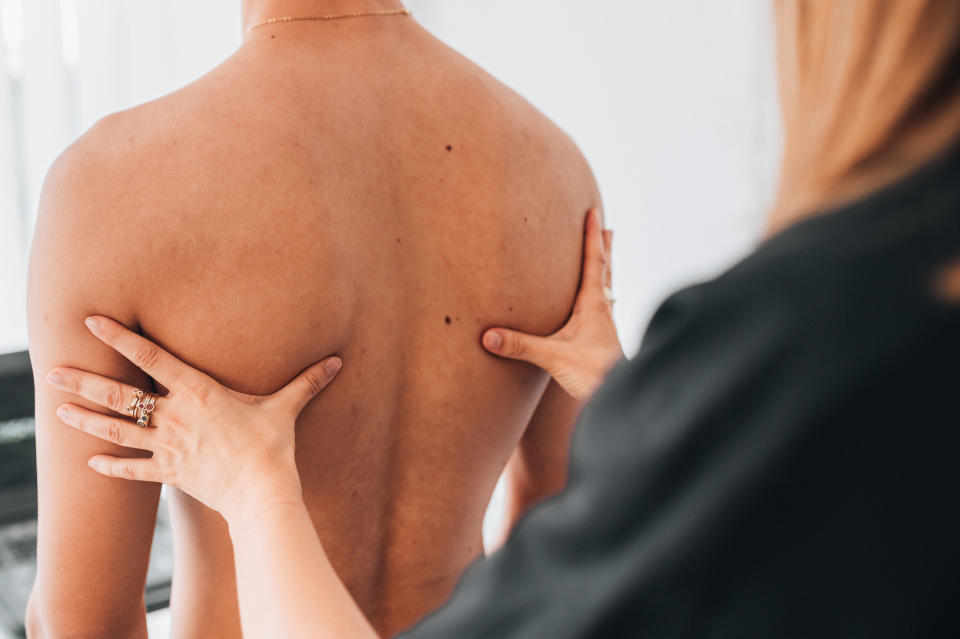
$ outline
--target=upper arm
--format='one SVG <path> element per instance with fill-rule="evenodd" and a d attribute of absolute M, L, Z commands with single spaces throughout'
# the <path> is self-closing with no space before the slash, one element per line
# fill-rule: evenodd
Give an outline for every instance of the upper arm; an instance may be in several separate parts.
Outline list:
<path fill-rule="evenodd" d="M 124 236 L 130 236 L 119 224 L 106 196 L 111 183 L 100 179 L 95 162 L 75 147 L 58 160 L 45 183 L 31 255 L 28 289 L 28 324 L 36 390 L 37 458 L 39 521 L 38 544 L 38 574 L 31 602 L 31 626 L 43 635 L 57 636 L 68 630 L 72 636 L 134 636 L 144 634 L 143 592 L 160 486 L 109 479 L 95 473 L 86 463 L 93 454 L 104 453 L 130 456 L 147 454 L 121 448 L 67 427 L 56 416 L 57 407 L 68 400 L 98 410 L 103 409 L 54 389 L 44 381 L 49 370 L 57 366 L 74 366 L 143 387 L 150 383 L 141 372 L 87 332 L 83 319 L 93 313 L 110 315 L 128 324 L 136 323 L 128 301 L 132 263 L 125 263 Z"/>
<path fill-rule="evenodd" d="M 534 504 L 558 493 L 566 486 L 572 435 L 583 409 L 583 403 L 566 393 L 556 381 L 551 379 L 518 445 L 510 458 L 505 473 L 507 533 L 520 517 Z M 578 244 L 582 247 L 583 222 L 587 211 L 593 208 L 602 208 L 602 200 L 595 180 L 588 164 L 572 140 L 558 130 L 556 139 L 562 147 L 567 149 L 566 158 L 562 173 L 569 176 L 569 191 L 565 202 L 560 201 L 553 203 L 571 215 L 579 231 L 576 235 Z M 575 282 L 579 281 L 580 272 L 572 271 L 577 274 L 571 281 L 569 313 L 576 291 Z M 578 250 L 567 256 L 571 263 L 582 264 L 582 253 Z"/>
<path fill-rule="evenodd" d="M 505 536 L 520 517 L 534 504 L 560 492 L 566 486 L 572 434 L 582 410 L 582 403 L 565 392 L 555 381 L 551 379 L 526 430 L 508 463 L 505 473 L 506 505 L 506 524 L 503 531 L 503 538 L 491 546 L 491 550 L 505 540 Z"/>

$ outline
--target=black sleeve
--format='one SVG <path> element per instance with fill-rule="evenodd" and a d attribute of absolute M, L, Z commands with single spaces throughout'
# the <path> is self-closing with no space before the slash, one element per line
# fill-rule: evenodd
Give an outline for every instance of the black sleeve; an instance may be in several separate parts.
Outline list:
<path fill-rule="evenodd" d="M 714 283 L 682 291 L 666 302 L 653 319 L 639 356 L 613 373 L 576 431 L 568 490 L 526 514 L 502 550 L 470 567 L 448 604 L 405 635 L 409 639 L 644 637 L 846 637 L 914 636 L 937 619 L 920 617 L 924 597 L 933 606 L 955 580 L 945 569 L 931 582 L 929 564 L 945 558 L 941 550 L 902 551 L 915 537 L 909 517 L 923 518 L 932 501 L 949 498 L 948 484 L 917 470 L 903 471 L 902 454 L 936 455 L 936 444 L 917 448 L 899 443 L 899 404 L 877 406 L 876 390 L 855 387 L 863 371 L 828 364 L 837 361 L 829 339 L 811 339 L 821 310 L 791 303 L 789 285 L 770 295 L 745 288 L 733 293 Z M 938 495 L 918 495 L 915 485 L 939 482 Z M 870 405 L 836 401 L 865 391 Z"/>

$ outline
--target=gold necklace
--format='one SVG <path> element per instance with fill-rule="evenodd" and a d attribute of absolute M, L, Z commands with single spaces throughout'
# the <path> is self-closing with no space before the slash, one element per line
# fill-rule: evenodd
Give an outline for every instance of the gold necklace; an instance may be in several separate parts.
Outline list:
<path fill-rule="evenodd" d="M 261 27 L 273 24 L 306 21 L 330 21 L 343 19 L 367 17 L 406 16 L 411 16 L 412 12 L 405 8 L 397 10 L 388 10 L 368 11 L 349 13 L 298 17 L 290 16 L 271 18 L 262 20 L 256 23 L 247 29 L 246 34 Z"/>

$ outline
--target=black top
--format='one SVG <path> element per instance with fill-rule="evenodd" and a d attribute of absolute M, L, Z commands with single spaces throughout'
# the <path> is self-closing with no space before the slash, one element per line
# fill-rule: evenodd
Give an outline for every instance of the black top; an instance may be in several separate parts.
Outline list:
<path fill-rule="evenodd" d="M 699 637 L 724 638 L 960 636 L 954 598 L 960 591 L 960 521 L 956 491 L 960 486 L 960 301 L 944 302 L 932 292 L 945 265 L 960 265 L 960 150 L 955 149 L 910 178 L 850 206 L 799 223 L 762 244 L 752 255 L 713 281 L 675 293 L 654 315 L 638 357 L 614 372 L 576 430 L 568 490 L 524 516 L 504 549 L 470 568 L 449 603 L 408 634 L 409 639 L 640 637 L 645 639 Z"/>

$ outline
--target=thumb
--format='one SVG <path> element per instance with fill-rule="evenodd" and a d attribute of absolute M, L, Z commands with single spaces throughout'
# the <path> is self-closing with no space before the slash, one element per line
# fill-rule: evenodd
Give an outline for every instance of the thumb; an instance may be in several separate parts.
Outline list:
<path fill-rule="evenodd" d="M 546 370 L 550 370 L 556 358 L 556 349 L 549 338 L 531 335 L 507 329 L 497 328 L 488 330 L 483 334 L 482 344 L 487 351 L 495 355 L 510 359 L 525 361 Z"/>
<path fill-rule="evenodd" d="M 278 392 L 274 394 L 273 399 L 294 410 L 296 415 L 337 376 L 342 366 L 342 361 L 336 357 L 329 357 L 307 368 Z"/>

